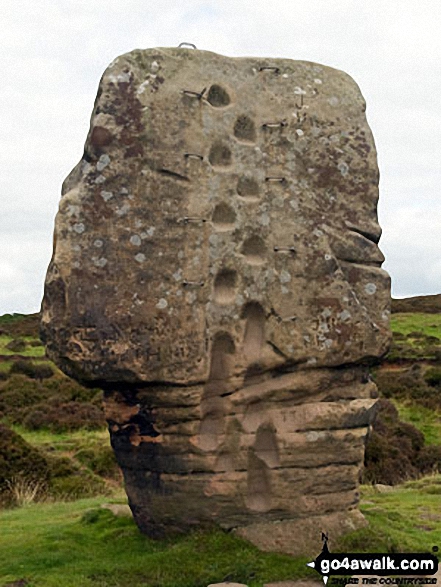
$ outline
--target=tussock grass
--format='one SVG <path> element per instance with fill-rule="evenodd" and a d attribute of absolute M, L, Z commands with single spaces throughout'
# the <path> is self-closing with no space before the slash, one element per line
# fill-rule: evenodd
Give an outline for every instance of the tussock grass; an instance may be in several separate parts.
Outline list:
<path fill-rule="evenodd" d="M 398 314 L 393 314 L 391 318 L 391 328 L 393 332 L 406 336 L 413 332 L 418 332 L 423 334 L 426 336 L 433 336 L 441 339 L 441 314 L 411 313 L 400 313 Z"/>
<path fill-rule="evenodd" d="M 441 545 L 441 513 L 440 509 L 441 475 L 437 474 L 425 477 L 415 481 L 410 481 L 396 488 L 388 493 L 379 493 L 374 486 L 363 486 L 362 495 L 361 510 L 369 522 L 369 526 L 346 536 L 334 546 L 330 543 L 330 550 L 345 552 L 431 552 L 433 546 Z"/>
<path fill-rule="evenodd" d="M 3 530 L 0 534 L 0 585 L 22 578 L 28 579 L 30 587 L 181 587 L 202 587 L 224 580 L 246 584 L 250 587 L 261 587 L 265 582 L 316 575 L 306 567 L 307 558 L 295 559 L 286 555 L 259 552 L 255 547 L 231 534 L 218 530 L 207 532 L 195 532 L 185 536 L 156 542 L 140 534 L 130 517 L 116 517 L 112 512 L 101 508 L 103 497 L 70 503 L 39 504 L 0 513 L 0 524 Z"/>
<path fill-rule="evenodd" d="M 402 402 L 394 400 L 394 404 L 397 408 L 400 418 L 404 421 L 412 424 L 423 433 L 426 445 L 441 446 L 441 411 L 430 409 L 408 401 L 406 402 Z"/>

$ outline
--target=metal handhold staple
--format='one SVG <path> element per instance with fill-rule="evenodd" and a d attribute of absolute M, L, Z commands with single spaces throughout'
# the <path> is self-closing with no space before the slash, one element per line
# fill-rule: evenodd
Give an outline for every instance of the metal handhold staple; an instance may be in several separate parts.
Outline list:
<path fill-rule="evenodd" d="M 193 286 L 197 286 L 201 287 L 204 285 L 204 281 L 189 281 L 185 280 L 181 283 L 184 287 Z"/>
<path fill-rule="evenodd" d="M 207 89 L 207 87 L 206 87 L 200 92 L 198 92 L 190 90 L 182 90 L 182 93 L 190 97 L 193 97 L 199 99 L 197 100 L 201 100 L 203 96 Z"/>
<path fill-rule="evenodd" d="M 280 73 L 280 68 L 275 66 L 263 66 L 259 68 L 259 70 L 260 72 L 265 71 L 272 71 L 276 74 Z"/>
<path fill-rule="evenodd" d="M 183 42 L 179 44 L 178 47 L 179 48 L 186 46 L 187 46 L 193 49 L 197 49 L 196 45 L 192 43 L 184 42 Z"/>
<path fill-rule="evenodd" d="M 296 253 L 296 251 L 295 247 L 291 246 L 292 247 L 283 247 L 275 246 L 274 248 L 274 252 L 285 252 Z"/>
<path fill-rule="evenodd" d="M 286 181 L 285 178 L 286 177 L 278 177 L 268 176 L 270 177 L 265 177 L 265 181 L 268 182 L 276 182 L 283 183 Z"/>
<path fill-rule="evenodd" d="M 186 224 L 191 223 L 205 223 L 207 220 L 205 218 L 197 217 L 190 217 L 186 216 L 178 219 L 179 224 L 180 223 Z"/>
<path fill-rule="evenodd" d="M 203 156 L 198 154 L 192 153 L 186 153 L 185 152 L 184 157 L 188 159 L 188 158 L 192 158 L 197 159 L 202 161 L 203 160 Z"/>
<path fill-rule="evenodd" d="M 264 123 L 262 126 L 262 128 L 275 128 L 280 127 L 282 128 L 288 125 L 286 121 L 281 121 L 279 122 L 272 122 Z"/>

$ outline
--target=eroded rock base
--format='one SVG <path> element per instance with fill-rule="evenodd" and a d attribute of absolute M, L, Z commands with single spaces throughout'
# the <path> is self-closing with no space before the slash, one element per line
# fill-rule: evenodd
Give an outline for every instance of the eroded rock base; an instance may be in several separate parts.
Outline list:
<path fill-rule="evenodd" d="M 238 387 L 233 381 L 211 380 L 204 385 L 188 386 L 154 386 L 108 390 L 105 394 L 105 407 L 113 448 L 123 472 L 131 509 L 141 531 L 155 537 L 205 524 L 216 523 L 227 529 L 237 529 L 240 534 L 263 549 L 305 554 L 318 548 L 321 531 L 332 529 L 333 535 L 354 529 L 363 519 L 354 509 L 358 502 L 358 478 L 363 459 L 365 438 L 372 415 L 377 386 L 368 379 L 364 366 L 338 369 L 304 370 L 288 373 L 255 375 Z"/>

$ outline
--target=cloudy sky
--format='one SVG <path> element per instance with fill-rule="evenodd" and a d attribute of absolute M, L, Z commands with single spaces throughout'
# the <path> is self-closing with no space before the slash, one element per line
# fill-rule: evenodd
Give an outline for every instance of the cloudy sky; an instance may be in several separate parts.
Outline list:
<path fill-rule="evenodd" d="M 138 48 L 176 46 L 183 41 L 194 42 L 198 47 L 231 56 L 248 55 L 291 58 L 318 62 L 347 71 L 358 83 L 368 103 L 367 115 L 376 140 L 381 174 L 379 217 L 384 232 L 380 244 L 387 260 L 385 266 L 392 276 L 394 296 L 441 293 L 441 2 L 437 0 L 233 0 L 203 1 L 133 0 L 0 0 L 0 108 L 1 116 L 0 147 L 1 172 L 0 179 L 0 313 L 37 311 L 40 305 L 46 268 L 51 255 L 53 224 L 58 205 L 61 182 L 81 157 L 98 82 L 104 68 L 119 54 Z"/>

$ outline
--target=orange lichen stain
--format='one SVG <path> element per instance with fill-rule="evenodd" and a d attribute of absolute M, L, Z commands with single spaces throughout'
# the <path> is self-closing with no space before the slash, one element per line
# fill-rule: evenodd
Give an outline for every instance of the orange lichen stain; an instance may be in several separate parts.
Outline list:
<path fill-rule="evenodd" d="M 160 444 L 164 441 L 162 435 L 157 436 L 155 437 L 144 435 L 140 435 L 136 432 L 134 432 L 130 437 L 130 443 L 135 446 L 139 446 L 140 444 L 145 442 L 147 443 Z"/>

